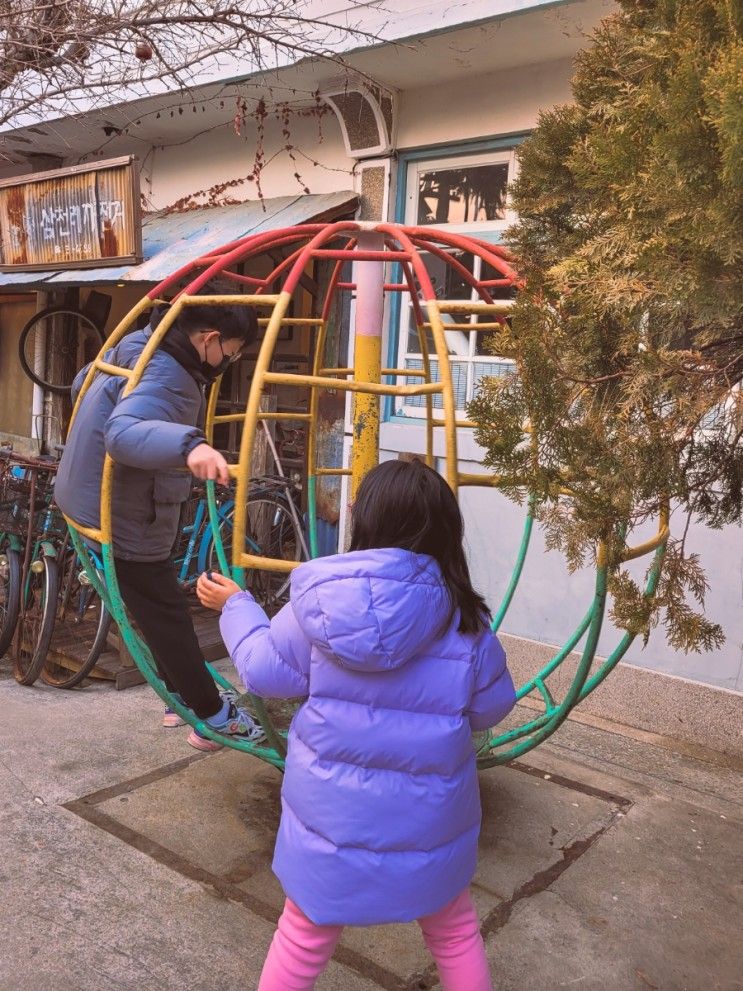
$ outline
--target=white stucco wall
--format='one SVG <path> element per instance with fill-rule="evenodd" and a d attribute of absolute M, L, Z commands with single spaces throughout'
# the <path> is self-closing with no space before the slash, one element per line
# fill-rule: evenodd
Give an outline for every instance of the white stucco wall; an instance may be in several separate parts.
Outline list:
<path fill-rule="evenodd" d="M 722 626 L 727 639 L 720 649 L 701 654 L 676 651 L 667 644 L 662 626 L 654 630 L 645 648 L 638 637 L 623 658 L 626 663 L 734 691 L 743 691 L 743 528 L 730 526 L 717 531 L 692 523 L 687 538 L 687 551 L 698 553 L 710 585 L 705 604 L 705 615 Z M 593 595 L 595 572 L 591 567 L 570 575 L 561 554 L 546 550 L 542 533 L 535 525 L 522 577 L 502 627 L 503 632 L 559 647 L 567 641 L 587 611 Z M 474 582 L 494 610 L 499 606 L 511 576 L 523 532 L 525 510 L 494 490 L 483 488 L 463 488 L 460 499 L 465 519 L 467 548 Z M 412 423 L 388 422 L 382 428 L 383 457 L 395 457 L 400 451 L 424 453 L 423 428 Z M 461 430 L 459 440 L 462 472 L 480 472 L 480 449 L 475 445 L 471 431 Z M 599 643 L 598 655 L 608 657 L 623 636 L 606 618 Z M 632 563 L 629 571 L 641 583 L 651 562 L 649 556 Z M 655 534 L 650 524 L 632 536 L 631 542 L 638 545 Z M 686 521 L 677 514 L 671 520 L 671 533 L 680 537 Z M 443 455 L 443 443 L 439 439 L 435 454 Z"/>
<path fill-rule="evenodd" d="M 471 140 L 487 136 L 498 136 L 530 129 L 535 125 L 539 111 L 570 100 L 571 60 L 564 59 L 552 62 L 529 65 L 454 82 L 438 87 L 405 90 L 400 97 L 397 147 L 405 150 L 433 144 Z"/>
<path fill-rule="evenodd" d="M 163 209 L 184 196 L 228 180 L 246 177 L 253 168 L 256 142 L 254 121 L 250 121 L 240 136 L 231 127 L 222 127 L 199 136 L 184 144 L 154 150 L 144 159 L 142 167 L 142 188 L 151 205 L 150 209 Z M 299 173 L 312 193 L 321 193 L 353 188 L 352 173 L 354 162 L 346 156 L 337 120 L 332 112 L 322 118 L 322 142 L 318 130 L 318 121 L 314 118 L 292 116 L 290 126 L 291 136 L 289 142 L 305 153 L 296 155 Z M 274 119 L 269 119 L 266 128 L 265 148 L 267 165 L 261 176 L 263 195 L 267 198 L 302 193 L 302 187 L 293 174 L 296 168 L 286 151 L 281 150 L 287 142 L 281 134 L 281 125 Z M 225 193 L 237 200 L 257 199 L 255 183 L 245 183 Z M 304 155 L 320 163 L 316 167 Z"/>

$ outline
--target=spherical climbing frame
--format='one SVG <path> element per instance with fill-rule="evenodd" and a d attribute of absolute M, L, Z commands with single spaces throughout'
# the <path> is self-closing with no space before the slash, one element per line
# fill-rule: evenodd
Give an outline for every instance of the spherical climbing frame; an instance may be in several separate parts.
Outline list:
<path fill-rule="evenodd" d="M 207 437 L 219 423 L 238 422 L 242 427 L 239 460 L 229 468 L 236 484 L 232 561 L 228 562 L 222 545 L 213 482 L 208 485 L 209 510 L 220 567 L 244 584 L 246 568 L 289 572 L 297 563 L 260 557 L 245 551 L 252 451 L 260 420 L 304 421 L 307 425 L 308 526 L 311 554 L 317 555 L 316 484 L 323 476 L 349 476 L 352 492 L 379 458 L 380 397 L 424 397 L 425 459 L 433 467 L 436 430 L 443 430 L 443 474 L 456 495 L 461 486 L 501 487 L 506 481 L 492 474 L 460 473 L 457 449 L 458 432 L 474 425 L 457 417 L 446 332 L 453 331 L 492 333 L 507 316 L 512 299 L 493 298 L 520 283 L 504 249 L 481 240 L 428 228 L 348 221 L 326 224 L 310 224 L 248 236 L 194 260 L 151 290 L 115 328 L 86 375 L 72 418 L 96 373 L 125 377 L 124 396 L 135 390 L 153 354 L 184 307 L 214 304 L 255 306 L 264 331 L 245 411 L 217 416 L 218 382 L 212 389 L 207 408 Z M 543 669 L 518 689 L 518 698 L 533 697 L 542 711 L 500 734 L 491 733 L 479 746 L 478 763 L 483 767 L 504 763 L 536 747 L 559 727 L 574 707 L 605 679 L 635 639 L 628 631 L 607 658 L 595 658 L 606 606 L 608 570 L 606 546 L 597 546 L 594 595 L 574 632 Z M 208 738 L 254 755 L 281 768 L 286 754 L 285 734 L 277 730 L 261 700 L 251 697 L 255 712 L 267 731 L 267 743 L 255 744 L 223 736 L 199 720 L 169 693 L 159 678 L 150 652 L 130 623 L 120 597 L 113 554 L 112 529 L 113 460 L 106 455 L 101 487 L 100 528 L 90 528 L 68 518 L 72 537 L 91 580 L 113 614 L 129 650 L 147 681 L 165 702 Z M 319 465 L 317 435 L 320 394 L 327 389 L 353 393 L 353 438 L 348 465 Z M 382 333 L 386 296 L 403 294 L 412 304 L 422 360 L 420 369 L 382 367 Z M 354 367 L 325 367 L 326 334 L 333 304 L 340 292 L 354 293 Z M 270 370 L 282 327 L 309 326 L 314 337 L 312 372 L 304 375 Z M 165 297 L 173 297 L 169 307 L 132 370 L 106 362 L 106 353 Z M 323 259 L 334 263 L 320 317 L 290 317 L 289 311 L 308 266 Z M 655 595 L 669 532 L 667 508 L 660 516 L 656 536 L 641 545 L 625 548 L 624 561 L 653 554 L 644 595 Z M 521 578 L 535 519 L 529 501 L 520 547 L 503 599 L 494 614 L 493 629 L 499 630 Z M 422 257 L 425 253 L 446 264 L 470 291 L 470 299 L 439 299 Z M 265 389 L 279 386 L 309 389 L 308 412 L 273 412 L 260 410 Z M 288 252 L 265 278 L 242 274 L 234 268 L 277 252 Z M 580 656 L 568 686 L 559 697 L 551 678 L 583 640 Z M 464 252 L 480 258 L 496 277 L 478 278 L 455 256 Z M 83 538 L 101 544 L 105 575 L 97 574 Z M 235 285 L 235 293 L 205 294 L 203 289 L 217 277 Z M 209 668 L 220 688 L 232 688 L 222 674 Z M 353 282 L 343 281 L 343 270 L 351 262 Z M 568 486 L 560 494 L 569 500 Z"/>

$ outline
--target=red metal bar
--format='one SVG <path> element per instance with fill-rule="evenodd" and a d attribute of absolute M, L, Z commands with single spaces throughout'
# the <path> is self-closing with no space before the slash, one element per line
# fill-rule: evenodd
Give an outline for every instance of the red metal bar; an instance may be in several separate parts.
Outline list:
<path fill-rule="evenodd" d="M 377 226 L 376 230 L 388 235 L 399 243 L 410 256 L 409 260 L 412 265 L 425 300 L 427 301 L 436 299 L 435 293 L 429 275 L 419 254 L 405 229 L 393 224 L 384 223 Z"/>
<path fill-rule="evenodd" d="M 327 226 L 309 241 L 296 261 L 283 288 L 284 291 L 293 294 L 309 260 L 321 246 L 339 235 L 347 232 L 356 234 L 360 229 L 359 223 L 350 221 L 339 221 Z"/>
<path fill-rule="evenodd" d="M 406 252 L 392 251 L 363 251 L 355 250 L 352 252 L 346 249 L 320 249 L 313 252 L 313 257 L 320 258 L 336 259 L 346 261 L 381 261 L 385 262 L 390 261 L 403 261 L 410 260 L 410 256 Z"/>
<path fill-rule="evenodd" d="M 479 238 L 472 237 L 438 230 L 434 234 L 432 230 L 424 227 L 405 228 L 413 241 L 422 241 L 428 243 L 434 240 L 464 250 L 471 251 L 473 244 L 479 248 L 478 254 L 505 277 L 517 284 L 523 284 L 517 272 L 507 263 L 511 256 L 509 252 L 500 246 L 491 244 Z"/>
<path fill-rule="evenodd" d="M 457 259 L 430 241 L 426 250 L 433 254 L 455 269 L 463 280 L 469 285 L 471 289 L 475 289 L 483 298 L 485 302 L 489 303 L 493 302 L 492 298 L 486 289 L 481 289 L 473 274 Z"/>
<path fill-rule="evenodd" d="M 323 306 L 322 315 L 323 321 L 327 321 L 329 317 L 331 307 L 337 290 L 339 277 L 345 263 L 340 260 L 336 262 L 329 284 L 325 302 Z M 357 238 L 349 238 L 346 245 L 347 250 L 352 250 L 357 245 Z"/>
<path fill-rule="evenodd" d="M 398 283 L 384 283 L 384 291 L 389 292 L 408 292 L 410 287 L 406 284 Z M 356 283 L 344 282 L 339 282 L 335 288 L 354 291 L 356 290 Z"/>
<path fill-rule="evenodd" d="M 230 279 L 239 283 L 265 288 L 267 284 L 265 279 L 243 275 L 226 270 L 221 271 L 221 276 Z"/>

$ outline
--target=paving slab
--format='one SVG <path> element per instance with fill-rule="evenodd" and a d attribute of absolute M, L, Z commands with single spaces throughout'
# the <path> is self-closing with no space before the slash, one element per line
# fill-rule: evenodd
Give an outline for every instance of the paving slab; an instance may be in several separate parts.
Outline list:
<path fill-rule="evenodd" d="M 208 756 L 194 754 L 185 744 L 185 730 L 162 730 L 160 700 L 145 686 L 120 693 L 98 684 L 79 692 L 22 688 L 0 671 L 0 991 L 254 991 L 283 895 L 269 868 L 278 812 L 279 774 L 270 767 L 232 751 Z M 569 723 L 549 743 L 514 765 L 482 774 L 484 817 L 480 864 L 474 889 L 498 991 L 538 991 L 559 986 L 599 991 L 742 991 L 743 775 L 614 733 Z M 318 991 L 420 991 L 440 986 L 415 925 L 348 930 L 334 962 L 318 984 Z"/>
<path fill-rule="evenodd" d="M 740 823 L 682 803 L 659 802 L 635 805 L 614 823 L 609 834 L 593 845 L 544 892 L 518 903 L 506 923 L 488 937 L 487 945 L 500 991 L 520 991 L 526 986 L 586 989 L 611 988 L 620 991 L 740 991 L 743 987 L 743 951 L 739 932 L 743 913 L 743 836 Z M 532 984 L 524 984 L 526 971 Z"/>
<path fill-rule="evenodd" d="M 178 870 L 193 872 L 223 891 L 238 886 L 232 897 L 244 897 L 246 905 L 270 920 L 278 918 L 285 896 L 270 869 L 274 839 L 279 820 L 281 776 L 273 768 L 231 750 L 208 757 L 201 757 L 129 783 L 74 805 L 83 816 L 94 810 L 99 824 L 132 843 L 157 845 L 157 856 Z M 484 822 L 479 865 L 475 881 L 475 898 L 482 922 L 518 889 L 564 859 L 563 850 L 585 835 L 591 835 L 609 825 L 618 806 L 609 798 L 586 794 L 574 788 L 506 766 L 481 774 Z M 413 981 L 428 970 L 431 961 L 416 925 L 347 929 L 340 945 L 349 951 L 350 963 L 388 983 Z M 194 823 L 208 824 L 208 843 L 202 829 L 194 829 Z"/>

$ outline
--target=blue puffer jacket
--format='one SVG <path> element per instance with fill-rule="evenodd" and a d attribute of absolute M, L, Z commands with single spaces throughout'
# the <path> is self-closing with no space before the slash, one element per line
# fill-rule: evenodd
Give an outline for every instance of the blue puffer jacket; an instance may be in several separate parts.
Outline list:
<path fill-rule="evenodd" d="M 221 632 L 239 673 L 249 690 L 264 697 L 309 696 L 292 720 L 282 798 L 282 813 L 273 866 L 288 896 L 317 924 L 369 924 L 409 921 L 437 911 L 464 889 L 475 872 L 481 815 L 472 731 L 493 727 L 515 704 L 514 689 L 500 642 L 489 631 L 477 636 L 458 633 L 458 613 L 444 630 L 450 600 L 435 560 L 395 548 L 333 555 L 303 564 L 292 573 L 290 602 L 270 622 L 247 592 L 230 597 L 222 613 Z"/>
<path fill-rule="evenodd" d="M 119 401 L 126 380 L 121 377 L 98 373 L 84 397 L 67 439 L 55 483 L 55 500 L 63 512 L 80 524 L 96 528 L 100 526 L 100 488 L 104 456 L 107 451 L 115 461 L 113 492 L 113 523 L 115 556 L 130 560 L 149 561 L 165 560 L 172 550 L 177 534 L 181 504 L 188 498 L 192 477 L 185 468 L 186 455 L 206 438 L 197 425 L 203 420 L 204 396 L 199 382 L 172 354 L 157 349 L 133 393 Z M 105 356 L 108 362 L 132 369 L 153 331 L 147 328 L 128 335 Z M 87 369 L 82 369 L 73 385 L 73 395 L 77 395 Z"/>

